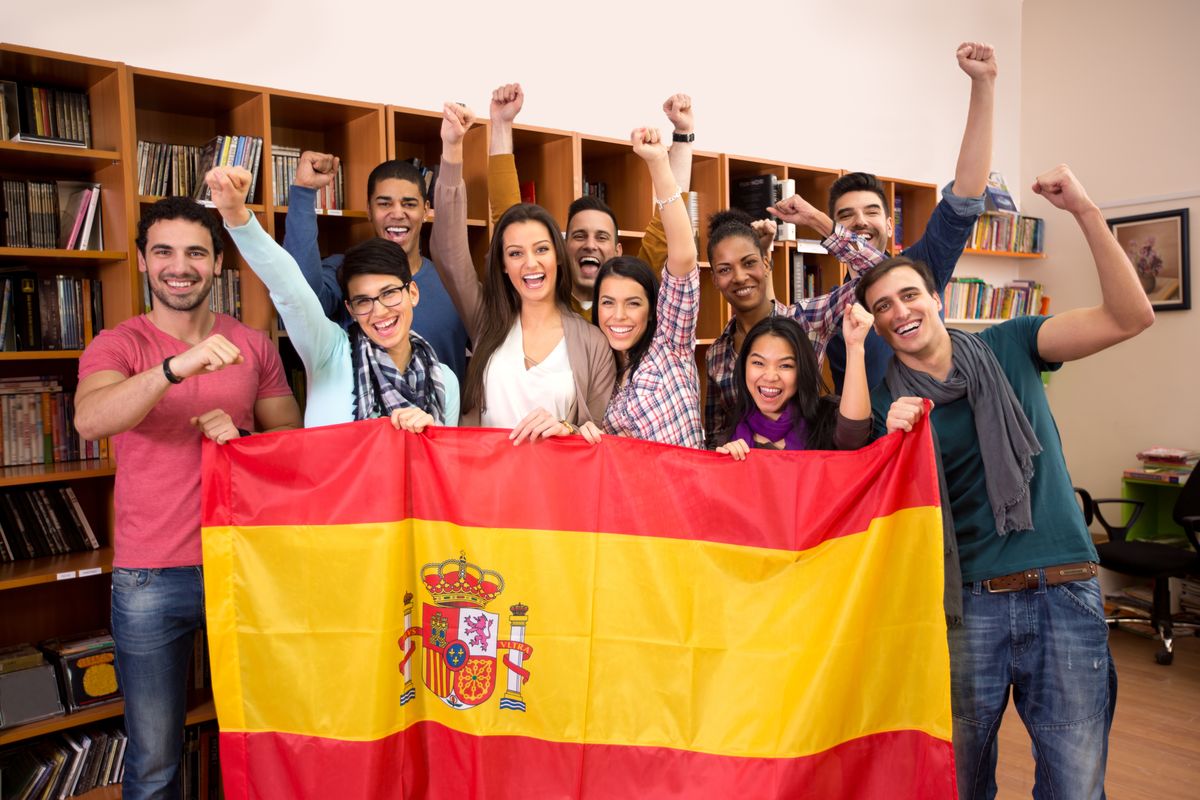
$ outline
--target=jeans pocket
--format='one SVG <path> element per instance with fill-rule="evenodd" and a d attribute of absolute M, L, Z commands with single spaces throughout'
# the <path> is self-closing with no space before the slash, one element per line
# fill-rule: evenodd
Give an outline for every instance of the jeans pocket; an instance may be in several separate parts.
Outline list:
<path fill-rule="evenodd" d="M 1103 604 L 1098 580 L 1094 578 L 1084 581 L 1072 581 L 1048 587 L 1050 591 L 1055 592 L 1066 599 L 1069 606 L 1077 609 L 1081 613 L 1106 626 Z"/>
<path fill-rule="evenodd" d="M 112 574 L 112 592 L 133 592 L 146 586 L 150 582 L 152 570 L 146 569 L 134 569 L 114 567 Z"/>

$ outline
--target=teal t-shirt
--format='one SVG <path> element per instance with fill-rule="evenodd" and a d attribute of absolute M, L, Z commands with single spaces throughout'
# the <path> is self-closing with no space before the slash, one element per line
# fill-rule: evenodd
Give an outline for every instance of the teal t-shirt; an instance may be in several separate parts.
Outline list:
<path fill-rule="evenodd" d="M 1060 436 L 1045 394 L 1040 372 L 1058 369 L 1062 364 L 1044 362 L 1037 351 L 1037 333 L 1047 318 L 1033 316 L 1007 321 L 978 334 L 994 353 L 1025 412 L 1042 447 L 1042 453 L 1034 458 L 1034 474 L 1031 484 L 1033 529 L 998 536 L 986 489 L 984 468 L 978 444 L 974 415 L 966 397 L 935 407 L 930 416 L 937 434 L 954 521 L 964 582 L 970 583 L 1027 569 L 1098 559 L 1073 490 L 1063 454 Z M 884 383 L 871 392 L 876 429 L 881 435 L 892 398 Z"/>

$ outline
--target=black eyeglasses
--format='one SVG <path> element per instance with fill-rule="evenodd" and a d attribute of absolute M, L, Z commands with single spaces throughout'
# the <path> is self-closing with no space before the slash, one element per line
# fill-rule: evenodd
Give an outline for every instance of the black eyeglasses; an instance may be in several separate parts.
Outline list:
<path fill-rule="evenodd" d="M 405 294 L 411 283 L 411 281 L 399 287 L 392 287 L 375 296 L 357 296 L 346 302 L 352 314 L 356 316 L 366 316 L 370 314 L 376 299 L 385 307 L 390 308 L 398 306 L 403 300 Z"/>

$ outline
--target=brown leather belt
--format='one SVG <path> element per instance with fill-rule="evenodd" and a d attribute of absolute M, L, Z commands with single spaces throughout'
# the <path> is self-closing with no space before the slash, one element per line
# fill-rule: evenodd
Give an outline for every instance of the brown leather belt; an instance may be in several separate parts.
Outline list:
<path fill-rule="evenodd" d="M 1030 569 L 1003 576 L 984 580 L 983 585 L 990 593 L 1011 592 L 1039 588 L 1039 569 Z M 1099 571 L 1096 562 L 1079 562 L 1068 564 L 1058 565 L 1044 568 L 1045 582 L 1048 586 L 1074 581 L 1086 580 L 1096 576 Z"/>

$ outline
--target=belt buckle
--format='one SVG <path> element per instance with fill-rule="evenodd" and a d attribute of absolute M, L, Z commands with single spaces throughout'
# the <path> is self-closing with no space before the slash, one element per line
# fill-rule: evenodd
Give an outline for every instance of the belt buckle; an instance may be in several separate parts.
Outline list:
<path fill-rule="evenodd" d="M 992 580 L 999 580 L 997 579 L 988 579 L 983 582 L 984 587 L 991 593 L 1010 593 L 1020 591 L 1027 589 L 1037 589 L 1040 585 L 1039 575 L 1036 570 L 1026 570 L 1021 573 L 1021 577 L 1025 580 L 1023 584 L 1010 587 L 992 587 Z"/>

